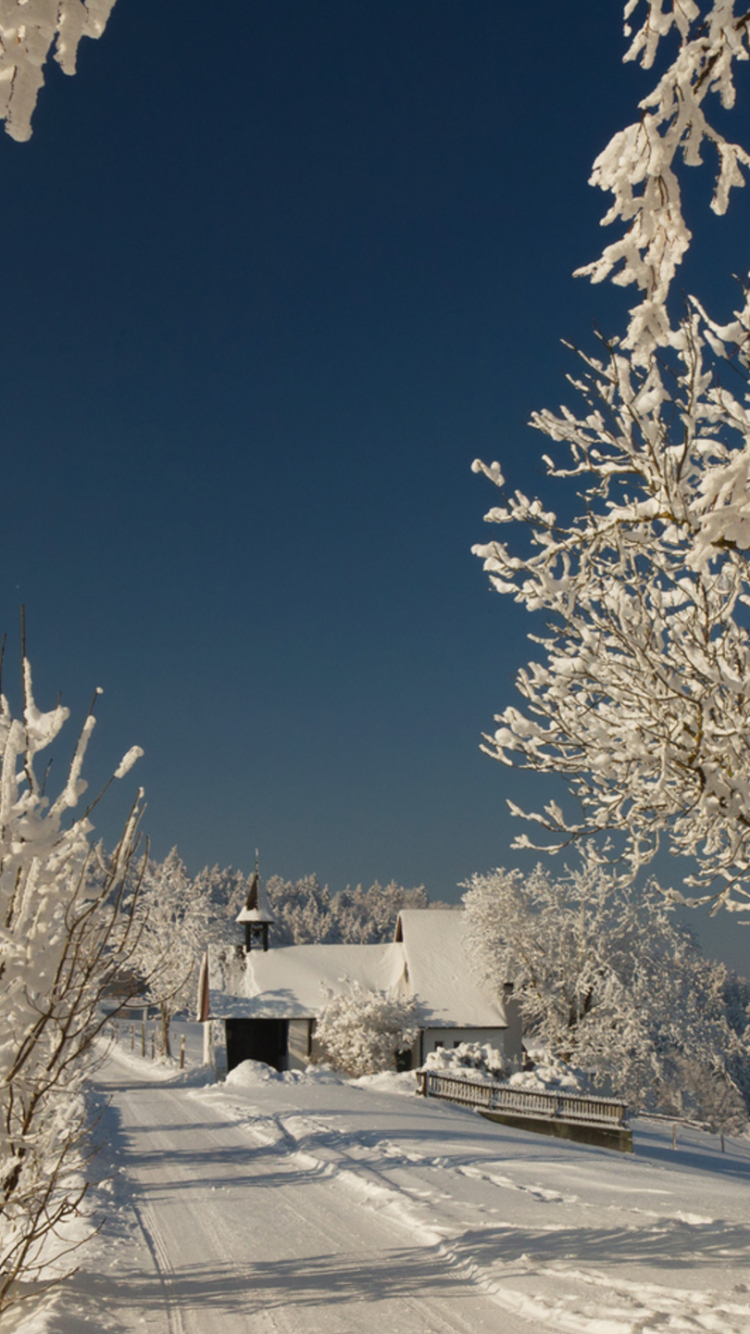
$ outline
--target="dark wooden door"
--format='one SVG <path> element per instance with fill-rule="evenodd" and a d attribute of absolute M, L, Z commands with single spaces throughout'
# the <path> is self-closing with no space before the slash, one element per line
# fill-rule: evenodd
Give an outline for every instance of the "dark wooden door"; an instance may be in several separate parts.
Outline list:
<path fill-rule="evenodd" d="M 287 1037 L 288 1021 L 282 1020 L 226 1019 L 227 1048 L 227 1067 L 229 1071 L 244 1061 L 250 1059 L 263 1062 L 279 1070 L 283 1068 L 284 1060 L 287 1054 Z"/>

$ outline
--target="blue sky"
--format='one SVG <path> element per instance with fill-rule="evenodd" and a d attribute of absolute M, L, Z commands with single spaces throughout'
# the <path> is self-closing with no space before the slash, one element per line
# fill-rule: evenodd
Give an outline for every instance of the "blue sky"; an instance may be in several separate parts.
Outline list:
<path fill-rule="evenodd" d="M 485 538 L 491 488 L 469 471 L 473 457 L 500 458 L 513 485 L 538 490 L 543 440 L 525 426 L 531 411 L 567 397 L 562 375 L 573 366 L 559 339 L 591 347 L 594 328 L 621 330 L 629 294 L 572 279 L 572 269 L 598 254 L 604 200 L 586 184 L 592 160 L 650 85 L 648 75 L 622 64 L 621 6 L 593 0 L 530 7 L 471 0 L 226 0 L 217 19 L 192 0 L 118 0 L 102 40 L 82 42 L 74 80 L 51 69 L 28 144 L 0 141 L 4 187 L 2 364 L 4 484 L 0 498 L 2 624 L 9 630 L 9 682 L 18 650 L 18 606 L 24 601 L 40 705 L 62 696 L 80 718 L 96 685 L 104 687 L 88 776 L 98 782 L 133 742 L 146 750 L 137 770 L 149 803 L 145 824 L 158 857 L 176 843 L 193 872 L 210 862 L 249 866 L 258 845 L 264 871 L 294 877 L 314 871 L 334 887 L 394 878 L 448 899 L 471 871 L 518 863 L 506 797 L 537 804 L 543 797 L 534 777 L 510 773 L 478 751 L 481 734 L 513 696 L 514 673 L 527 656 L 527 614 L 492 592 L 470 545 Z M 733 300 L 732 273 L 747 269 L 748 202 L 739 193 L 726 220 L 708 214 L 709 175 L 690 181 L 688 216 L 697 237 L 684 281 L 722 317 Z M 704 931 L 708 946 L 743 964 L 747 938 L 721 923 Z M 131 790 L 103 809 L 98 828 L 111 839 Z M 732 134 L 750 143 L 746 77 Z"/>

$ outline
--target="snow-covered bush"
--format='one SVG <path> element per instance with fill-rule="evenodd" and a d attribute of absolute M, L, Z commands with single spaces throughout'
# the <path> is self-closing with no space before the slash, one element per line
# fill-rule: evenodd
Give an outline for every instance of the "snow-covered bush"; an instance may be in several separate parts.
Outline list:
<path fill-rule="evenodd" d="M 533 1091 L 557 1091 L 568 1094 L 591 1093 L 592 1083 L 588 1073 L 541 1050 L 535 1048 L 535 1057 L 532 1068 L 514 1072 L 510 1076 L 508 1082 L 511 1087 Z"/>
<path fill-rule="evenodd" d="M 54 43 L 55 57 L 65 74 L 75 74 L 77 49 L 82 36 L 97 38 L 102 35 L 115 0 L 3 0 L 0 4 L 0 117 L 6 119 L 6 131 L 17 140 L 27 140 L 31 134 L 31 118 L 39 91 L 44 81 L 43 67 Z"/>
<path fill-rule="evenodd" d="M 14 1300 L 18 1283 L 39 1277 L 48 1263 L 81 1238 L 78 1216 L 86 1186 L 83 1174 L 85 1110 L 80 1091 L 95 1039 L 106 1021 L 99 1003 L 129 964 L 133 946 L 132 899 L 124 901 L 139 812 L 136 800 L 117 848 L 91 872 L 97 856 L 88 846 L 92 829 L 87 810 L 71 817 L 87 786 L 80 773 L 94 721 L 93 712 L 86 718 L 66 779 L 56 798 L 49 795 L 36 773 L 37 756 L 55 741 L 69 713 L 60 705 L 44 714 L 35 707 L 29 663 L 23 658 L 24 705 L 22 718 L 13 718 L 4 695 L 0 699 L 0 1014 L 0 1312 Z M 122 779 L 142 751 L 133 747 L 114 774 Z"/>
<path fill-rule="evenodd" d="M 329 998 L 316 1023 L 315 1040 L 324 1060 L 329 1061 L 335 1068 L 355 1077 L 395 1069 L 397 1054 L 412 1047 L 417 1037 L 416 1008 L 414 999 L 399 999 L 382 992 L 371 991 L 352 981 L 344 993 Z"/>
<path fill-rule="evenodd" d="M 506 1061 L 504 1054 L 496 1050 L 490 1044 L 460 1043 L 455 1047 L 451 1048 L 440 1047 L 430 1052 L 421 1068 L 471 1079 L 499 1082 L 508 1076 L 514 1067 Z"/>

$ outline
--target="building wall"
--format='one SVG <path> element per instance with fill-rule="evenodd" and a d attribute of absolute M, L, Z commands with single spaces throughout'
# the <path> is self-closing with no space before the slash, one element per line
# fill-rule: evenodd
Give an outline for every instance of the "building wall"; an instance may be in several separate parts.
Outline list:
<path fill-rule="evenodd" d="M 314 1021 L 308 1018 L 290 1019 L 288 1023 L 288 1037 L 287 1060 L 286 1068 L 290 1070 L 304 1070 L 310 1063 L 313 1058 L 313 1042 L 311 1032 Z"/>
<path fill-rule="evenodd" d="M 488 1044 L 505 1055 L 506 1059 L 517 1061 L 520 1067 L 522 1056 L 520 1018 L 514 1013 L 512 1022 L 508 1009 L 517 1008 L 516 1002 L 506 1003 L 506 1016 L 509 1021 L 507 1028 L 428 1028 L 423 1030 L 421 1037 L 421 1052 L 415 1051 L 416 1058 L 415 1064 L 425 1060 L 428 1054 L 440 1046 L 450 1050 L 461 1043 Z"/>
<path fill-rule="evenodd" d="M 223 1080 L 227 1075 L 226 1031 L 224 1019 L 214 1019 L 203 1022 L 203 1063 L 213 1069 L 218 1080 Z"/>

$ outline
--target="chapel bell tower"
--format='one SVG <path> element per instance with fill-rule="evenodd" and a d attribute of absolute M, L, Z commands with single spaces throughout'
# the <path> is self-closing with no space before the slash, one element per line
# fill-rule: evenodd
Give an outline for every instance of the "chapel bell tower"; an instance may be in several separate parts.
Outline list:
<path fill-rule="evenodd" d="M 275 920 L 271 912 L 259 878 L 258 854 L 256 849 L 256 860 L 255 869 L 249 881 L 246 903 L 235 920 L 244 925 L 244 946 L 246 954 L 251 951 L 254 943 L 256 948 L 260 947 L 264 953 L 268 948 L 268 935 L 269 927 Z"/>

